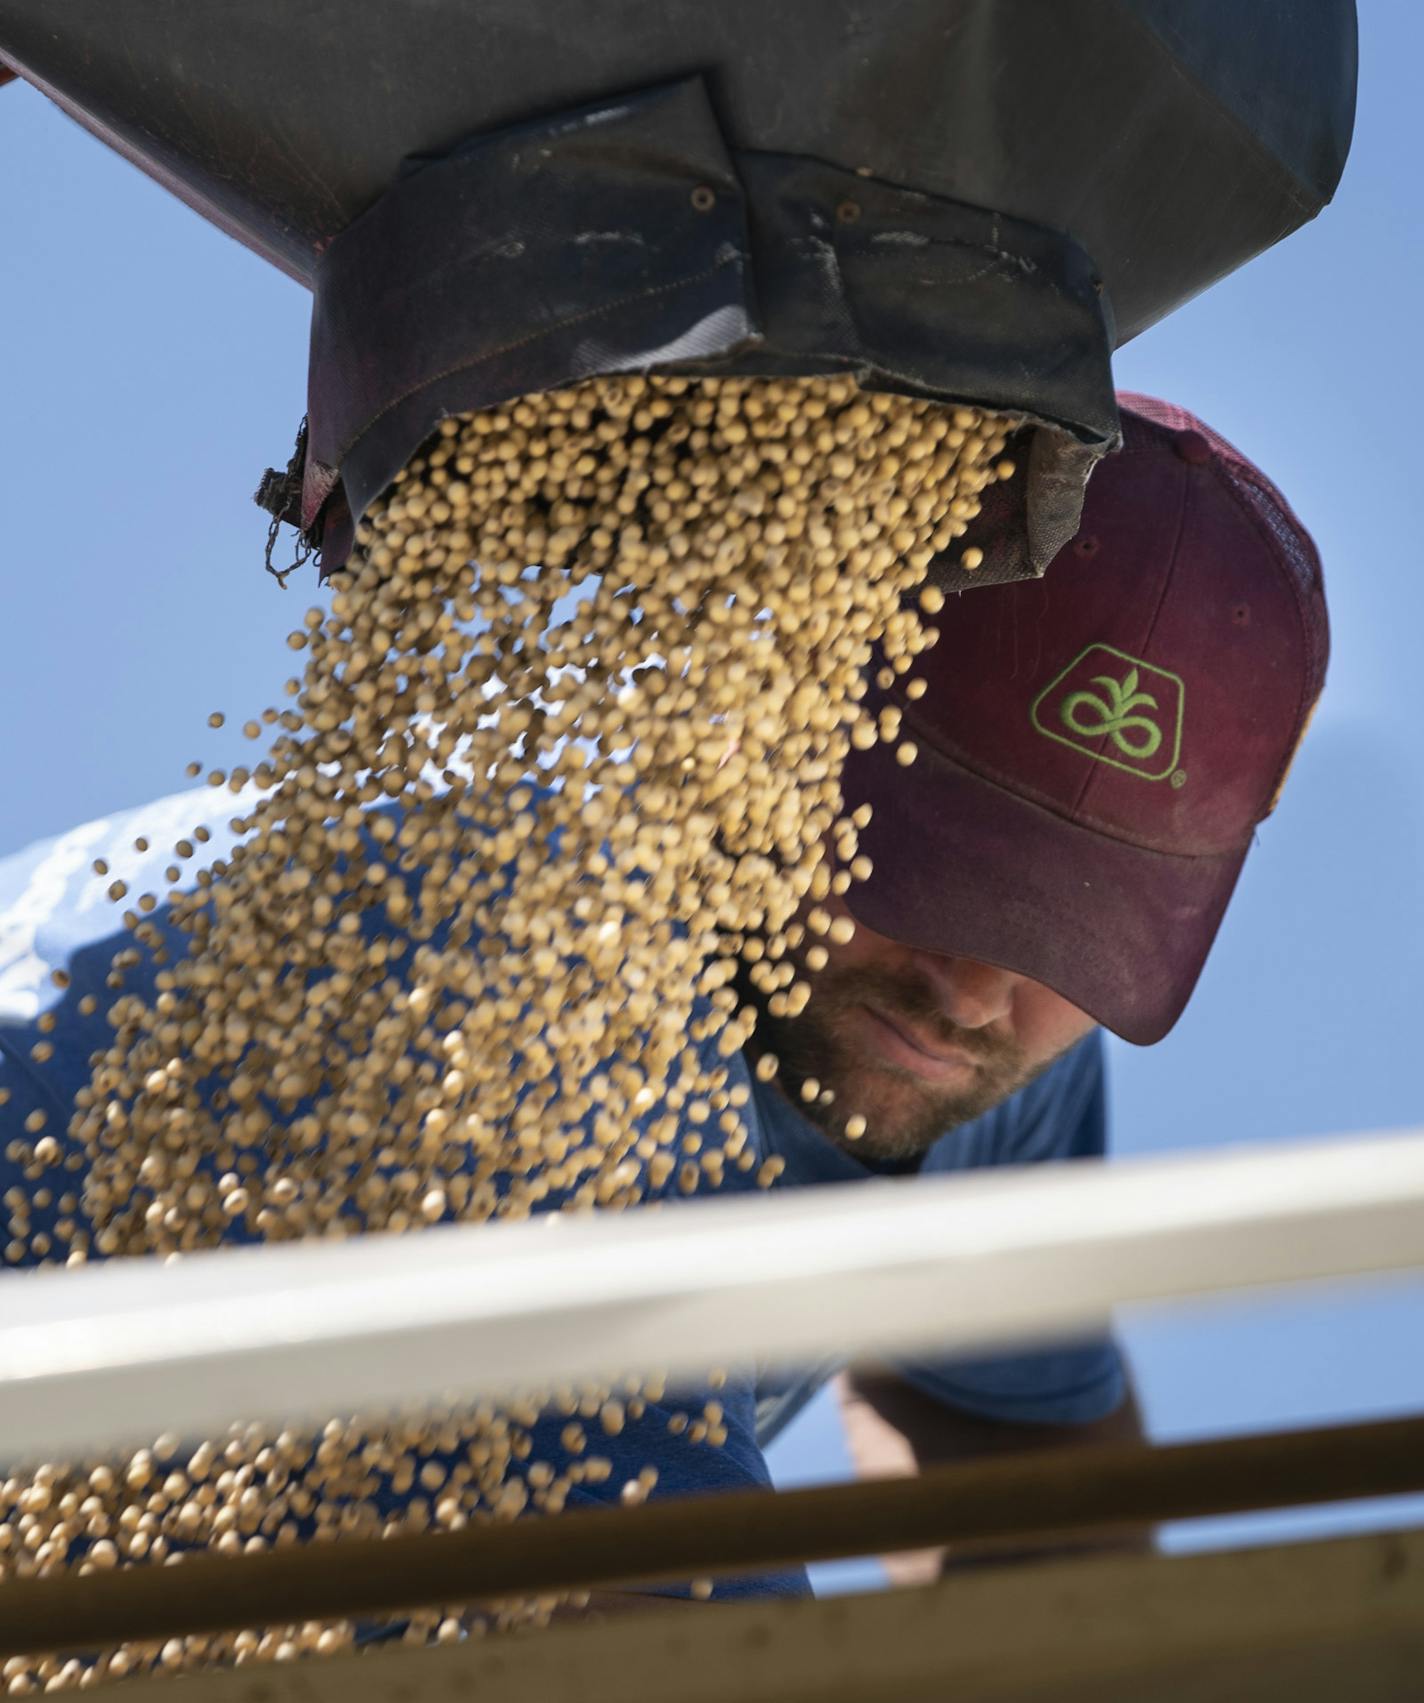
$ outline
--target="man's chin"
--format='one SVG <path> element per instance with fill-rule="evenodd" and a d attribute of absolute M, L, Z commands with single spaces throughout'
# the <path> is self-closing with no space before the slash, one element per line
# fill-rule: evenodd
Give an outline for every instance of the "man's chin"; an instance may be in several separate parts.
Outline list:
<path fill-rule="evenodd" d="M 849 1155 L 865 1161 L 904 1162 L 921 1157 L 942 1136 L 977 1112 L 966 1105 L 967 1095 L 951 1102 L 927 1096 L 905 1072 L 878 1070 L 867 1074 L 876 1080 L 858 1081 L 852 1091 L 838 1090 L 834 1106 L 821 1109 L 813 1121 L 836 1146 Z M 854 1138 L 845 1133 L 847 1119 L 858 1111 L 867 1121 L 864 1134 Z"/>
<path fill-rule="evenodd" d="M 860 1137 L 851 1138 L 840 1127 L 823 1130 L 827 1139 L 841 1152 L 865 1165 L 888 1164 L 907 1165 L 922 1158 L 939 1137 L 938 1133 L 929 1137 L 896 1131 L 868 1131 Z"/>
<path fill-rule="evenodd" d="M 1022 1086 L 1025 1078 L 978 1068 L 973 1082 L 962 1092 L 951 1095 L 930 1092 L 912 1073 L 894 1067 L 858 1069 L 849 1084 L 835 1082 L 836 1096 L 832 1107 L 818 1108 L 813 1120 L 840 1150 L 868 1162 L 906 1163 L 923 1156 L 938 1140 L 989 1111 Z M 845 1134 L 846 1120 L 858 1111 L 868 1124 L 862 1135 L 854 1139 Z"/>

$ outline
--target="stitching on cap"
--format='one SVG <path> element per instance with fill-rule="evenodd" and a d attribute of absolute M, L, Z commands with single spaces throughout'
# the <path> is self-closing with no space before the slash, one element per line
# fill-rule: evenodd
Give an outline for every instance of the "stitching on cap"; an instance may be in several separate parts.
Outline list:
<path fill-rule="evenodd" d="M 1189 481 L 1184 479 L 1179 497 L 1179 508 L 1169 558 L 1169 570 L 1155 605 L 1148 618 L 1145 635 L 1138 649 L 1145 654 L 1150 643 L 1164 603 L 1177 569 L 1177 553 L 1185 525 Z M 1100 778 L 1096 766 L 1086 773 L 1076 794 L 1071 808 L 1075 813 L 1084 808 L 1088 794 L 1094 782 Z"/>
<path fill-rule="evenodd" d="M 1219 467 L 1212 470 L 1225 486 L 1233 503 L 1246 517 L 1251 526 L 1266 543 L 1272 564 L 1288 585 L 1298 618 L 1302 653 L 1308 664 L 1311 657 L 1311 625 L 1307 613 L 1305 590 L 1298 575 L 1282 567 L 1277 557 L 1281 542 L 1258 511 L 1242 494 L 1229 474 Z M 1303 728 L 1275 772 L 1266 796 L 1267 806 L 1279 794 L 1304 732 Z M 1306 701 L 1306 684 L 1303 679 L 1296 695 L 1294 718 L 1300 724 L 1308 707 Z M 1324 672 L 1322 668 L 1320 688 L 1311 704 L 1317 701 L 1324 684 Z"/>

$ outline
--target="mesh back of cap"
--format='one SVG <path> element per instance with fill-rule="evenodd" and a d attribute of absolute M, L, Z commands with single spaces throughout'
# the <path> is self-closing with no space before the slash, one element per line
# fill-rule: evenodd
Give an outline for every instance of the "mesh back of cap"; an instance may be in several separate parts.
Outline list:
<path fill-rule="evenodd" d="M 1314 541 L 1275 485 L 1235 446 L 1187 410 L 1158 399 L 1134 393 L 1118 393 L 1126 444 L 1131 445 L 1141 418 L 1172 432 L 1196 432 L 1211 446 L 1220 476 L 1257 526 L 1268 535 L 1278 561 L 1293 588 L 1300 609 L 1307 652 L 1306 714 L 1313 708 L 1323 686 L 1329 650 L 1329 632 L 1321 563 Z"/>

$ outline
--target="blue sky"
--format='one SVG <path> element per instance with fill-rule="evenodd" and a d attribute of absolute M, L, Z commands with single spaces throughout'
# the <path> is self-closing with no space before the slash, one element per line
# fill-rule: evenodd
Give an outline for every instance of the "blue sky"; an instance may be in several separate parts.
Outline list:
<path fill-rule="evenodd" d="M 1424 610 L 1416 409 L 1422 383 L 1418 281 L 1424 274 L 1424 192 L 1420 188 L 1416 77 L 1424 56 L 1424 9 L 1407 0 L 1362 0 L 1362 72 L 1356 144 L 1336 201 L 1317 221 L 1120 352 L 1118 383 L 1184 403 L 1239 445 L 1281 486 L 1321 546 L 1333 612 L 1334 654 L 1324 702 L 1277 814 L 1263 829 L 1194 1003 L 1172 1036 L 1149 1051 L 1113 1045 L 1115 1142 L 1126 1153 L 1424 1123 L 1418 1030 L 1424 970 L 1424 745 L 1415 719 Z M 28 87 L 0 88 L 0 323 L 5 327 L 0 415 L 1 709 L 7 734 L 0 854 L 87 818 L 182 787 L 185 762 L 235 760 L 242 718 L 278 700 L 291 657 L 282 640 L 317 594 L 310 569 L 284 595 L 262 570 L 265 520 L 249 499 L 264 466 L 285 463 L 304 402 L 308 297 L 81 132 Z M 1424 1279 L 1125 1320 L 1151 1429 L 1172 1438 L 1424 1409 Z M 845 1468 L 832 1416 L 823 1402 L 776 1451 L 785 1477 L 823 1477 Z M 1273 1522 L 1213 1524 L 1212 1538 L 1402 1517 L 1402 1504 Z M 205 727 L 213 708 L 230 716 L 221 734 Z"/>

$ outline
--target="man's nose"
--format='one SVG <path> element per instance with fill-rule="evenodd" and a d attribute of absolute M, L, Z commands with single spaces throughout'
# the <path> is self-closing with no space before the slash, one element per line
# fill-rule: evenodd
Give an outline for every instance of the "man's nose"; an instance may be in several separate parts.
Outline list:
<path fill-rule="evenodd" d="M 958 1026 L 969 1030 L 985 1028 L 1010 1014 L 1015 990 L 1023 978 L 1014 972 L 965 958 L 922 952 L 916 954 L 921 967 L 930 980 L 945 1016 Z"/>

